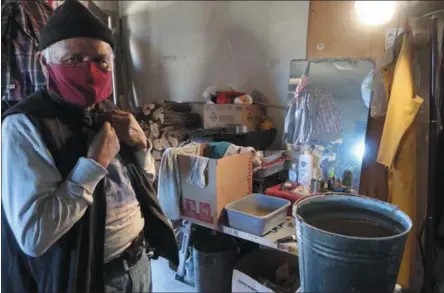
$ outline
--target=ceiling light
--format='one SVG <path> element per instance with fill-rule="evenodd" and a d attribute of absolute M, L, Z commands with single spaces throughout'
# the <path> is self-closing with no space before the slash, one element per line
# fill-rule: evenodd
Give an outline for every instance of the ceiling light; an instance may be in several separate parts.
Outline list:
<path fill-rule="evenodd" d="M 393 16 L 395 12 L 395 1 L 355 1 L 355 9 L 359 19 L 365 24 L 372 25 L 379 25 L 384 24 L 390 21 Z"/>

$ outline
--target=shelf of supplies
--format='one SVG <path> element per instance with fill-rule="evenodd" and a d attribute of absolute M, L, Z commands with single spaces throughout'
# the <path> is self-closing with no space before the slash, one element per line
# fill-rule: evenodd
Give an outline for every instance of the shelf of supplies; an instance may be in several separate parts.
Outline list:
<path fill-rule="evenodd" d="M 183 239 L 179 254 L 179 264 L 177 270 L 176 277 L 175 275 L 176 280 L 192 285 L 185 280 L 185 261 L 188 256 L 189 241 L 192 233 L 192 225 L 199 225 L 210 229 L 216 231 L 239 238 L 256 243 L 265 247 L 296 255 L 298 254 L 297 243 L 295 242 L 281 243 L 277 243 L 277 240 L 286 237 L 294 235 L 296 231 L 295 230 L 294 222 L 293 218 L 289 217 L 280 225 L 274 228 L 273 230 L 262 236 L 258 236 L 229 227 L 228 227 L 226 218 L 223 215 L 221 223 L 217 229 L 196 221 L 196 222 L 191 219 L 187 219 L 183 228 Z"/>
<path fill-rule="evenodd" d="M 287 217 L 286 221 L 268 233 L 262 236 L 255 235 L 232 228 L 227 225 L 220 225 L 217 231 L 239 238 L 249 241 L 274 249 L 282 251 L 288 253 L 296 255 L 298 251 L 296 242 L 281 243 L 277 243 L 277 240 L 289 236 L 294 235 L 296 231 L 295 232 L 294 222 L 293 218 Z M 208 227 L 197 222 L 193 224 L 195 224 L 203 226 Z"/>

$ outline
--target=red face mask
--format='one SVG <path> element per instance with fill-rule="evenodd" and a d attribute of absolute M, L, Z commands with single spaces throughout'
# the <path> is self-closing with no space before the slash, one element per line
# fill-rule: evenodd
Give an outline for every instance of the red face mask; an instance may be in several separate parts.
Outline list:
<path fill-rule="evenodd" d="M 69 65 L 51 64 L 47 65 L 48 73 L 48 89 L 53 92 L 57 93 L 64 101 L 75 105 L 87 107 L 101 102 L 108 98 L 112 91 L 112 73 L 100 68 L 98 65 L 91 61 L 88 61 L 73 65 Z"/>

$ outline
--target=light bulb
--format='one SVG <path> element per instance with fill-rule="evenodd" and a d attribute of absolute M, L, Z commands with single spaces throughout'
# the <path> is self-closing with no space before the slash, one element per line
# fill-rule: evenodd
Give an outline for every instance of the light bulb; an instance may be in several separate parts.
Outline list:
<path fill-rule="evenodd" d="M 373 25 L 379 25 L 384 24 L 390 21 L 393 16 L 395 12 L 395 1 L 355 1 L 355 9 L 358 16 L 361 21 L 366 24 Z"/>

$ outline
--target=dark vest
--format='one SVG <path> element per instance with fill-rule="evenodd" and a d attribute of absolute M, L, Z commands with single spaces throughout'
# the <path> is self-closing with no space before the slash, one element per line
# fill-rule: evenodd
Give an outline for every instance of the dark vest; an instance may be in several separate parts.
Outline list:
<path fill-rule="evenodd" d="M 10 227 L 2 211 L 2 274 L 2 292 L 104 292 L 103 267 L 104 232 L 105 228 L 106 205 L 102 179 L 94 192 L 94 203 L 87 210 L 84 216 L 41 257 L 31 257 L 23 253 L 17 243 Z M 101 125 L 94 117 L 94 113 L 87 112 L 62 103 L 51 97 L 45 90 L 40 90 L 6 111 L 2 116 L 2 120 L 8 116 L 21 113 L 25 114 L 38 129 L 53 158 L 62 178 L 67 178 L 79 158 L 86 155 L 88 147 L 88 137 L 87 132 L 97 132 Z M 132 186 L 135 191 L 145 221 L 144 234 L 147 242 L 156 255 L 164 257 L 177 265 L 178 261 L 178 248 L 173 231 L 162 211 L 152 184 L 149 180 L 145 171 L 136 162 L 132 152 L 129 148 L 122 145 L 120 153 L 124 165 L 126 165 Z M 105 111 L 111 107 L 109 102 L 99 105 L 100 111 Z"/>

